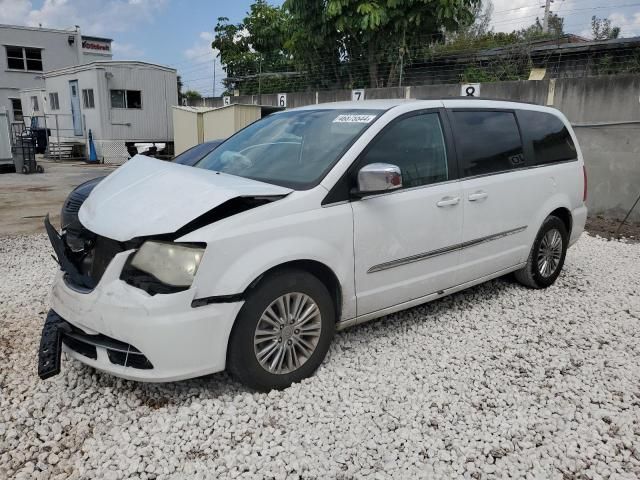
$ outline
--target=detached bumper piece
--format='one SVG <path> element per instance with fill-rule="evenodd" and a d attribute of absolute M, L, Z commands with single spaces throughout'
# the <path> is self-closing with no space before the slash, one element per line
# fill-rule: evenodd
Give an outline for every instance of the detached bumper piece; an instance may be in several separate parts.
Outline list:
<path fill-rule="evenodd" d="M 62 341 L 64 333 L 70 330 L 70 325 L 54 312 L 50 310 L 47 316 L 43 328 L 39 350 L 38 367 L 38 374 L 41 379 L 47 379 L 60 373 L 62 345 Z"/>
<path fill-rule="evenodd" d="M 143 353 L 133 346 L 102 334 L 94 335 L 87 334 L 64 320 L 52 309 L 47 316 L 40 346 L 38 373 L 42 380 L 58 374 L 60 370 L 61 345 L 63 342 L 66 347 L 83 356 L 93 360 L 98 359 L 98 348 L 104 349 L 109 360 L 112 364 L 139 369 L 149 370 L 154 368 L 152 364 Z"/>

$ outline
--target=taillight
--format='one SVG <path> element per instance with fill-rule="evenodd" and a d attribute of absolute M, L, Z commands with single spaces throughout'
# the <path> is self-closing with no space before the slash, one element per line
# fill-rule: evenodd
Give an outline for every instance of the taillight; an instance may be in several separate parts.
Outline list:
<path fill-rule="evenodd" d="M 583 177 L 584 181 L 583 194 L 583 202 L 586 202 L 587 200 L 587 177 L 586 166 L 583 165 Z"/>

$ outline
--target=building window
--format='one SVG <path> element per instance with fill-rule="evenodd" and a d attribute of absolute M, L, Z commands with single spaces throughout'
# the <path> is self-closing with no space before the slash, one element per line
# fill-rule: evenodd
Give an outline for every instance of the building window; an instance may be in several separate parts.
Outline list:
<path fill-rule="evenodd" d="M 84 108 L 92 109 L 95 108 L 94 97 L 94 93 L 93 89 L 84 89 L 82 90 L 83 102 Z"/>
<path fill-rule="evenodd" d="M 127 108 L 134 109 L 142 109 L 141 96 L 141 91 L 131 90 L 127 90 L 126 92 Z"/>
<path fill-rule="evenodd" d="M 32 109 L 34 112 L 38 112 L 39 110 L 39 106 L 38 97 L 36 96 L 32 96 L 30 97 L 31 99 Z"/>
<path fill-rule="evenodd" d="M 59 97 L 57 92 L 53 92 L 49 94 L 49 98 L 50 108 L 52 110 L 59 110 Z"/>
<path fill-rule="evenodd" d="M 19 99 L 13 98 L 12 97 L 11 102 L 13 113 L 13 117 L 14 121 L 23 121 L 23 114 L 21 100 Z"/>
<path fill-rule="evenodd" d="M 110 90 L 111 103 L 111 107 L 113 108 L 142 109 L 141 91 L 135 90 Z"/>
<path fill-rule="evenodd" d="M 6 46 L 7 60 L 8 69 L 28 71 L 43 71 L 42 54 L 41 49 L 33 48 L 10 46 Z"/>

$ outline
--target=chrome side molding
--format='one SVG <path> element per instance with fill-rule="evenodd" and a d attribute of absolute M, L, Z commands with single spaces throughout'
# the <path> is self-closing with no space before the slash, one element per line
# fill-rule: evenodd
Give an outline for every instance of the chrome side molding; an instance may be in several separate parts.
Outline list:
<path fill-rule="evenodd" d="M 476 239 L 446 247 L 398 259 L 372 266 L 367 271 L 367 273 L 373 273 L 419 261 L 450 253 L 468 248 L 487 242 L 499 239 L 511 235 L 519 233 L 526 230 L 527 226 L 522 226 L 516 228 Z"/>

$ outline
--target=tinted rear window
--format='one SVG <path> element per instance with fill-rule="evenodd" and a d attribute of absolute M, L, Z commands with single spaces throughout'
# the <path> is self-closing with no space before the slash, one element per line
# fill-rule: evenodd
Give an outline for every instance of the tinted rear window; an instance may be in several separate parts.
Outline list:
<path fill-rule="evenodd" d="M 532 142 L 534 157 L 533 162 L 538 165 L 576 159 L 577 155 L 576 148 L 569 132 L 564 123 L 557 117 L 551 114 L 543 112 L 521 110 L 517 113 L 524 136 Z"/>
<path fill-rule="evenodd" d="M 456 132 L 456 143 L 458 150 L 458 154 L 461 159 L 462 175 L 466 177 L 502 172 L 525 166 L 522 144 L 518 127 L 514 113 L 505 111 L 454 111 L 453 115 Z"/>

